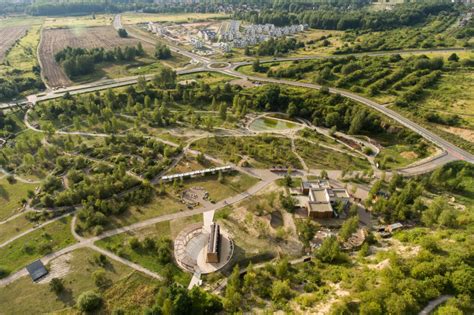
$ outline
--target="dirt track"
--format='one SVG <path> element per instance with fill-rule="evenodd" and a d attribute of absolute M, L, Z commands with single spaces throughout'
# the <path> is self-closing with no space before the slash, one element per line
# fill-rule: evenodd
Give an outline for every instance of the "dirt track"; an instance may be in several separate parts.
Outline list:
<path fill-rule="evenodd" d="M 66 75 L 61 67 L 54 59 L 55 54 L 68 46 L 76 48 L 97 48 L 102 47 L 106 49 L 111 49 L 116 47 L 135 46 L 138 44 L 139 40 L 131 38 L 120 38 L 112 26 L 106 26 L 102 27 L 96 27 L 72 29 L 71 28 L 57 29 L 47 29 L 43 30 L 41 44 L 39 52 L 39 56 L 43 70 L 44 77 L 47 81 L 50 87 L 68 86 L 73 84 Z M 149 51 L 153 47 L 147 47 L 147 43 L 143 43 L 144 48 Z"/>
<path fill-rule="evenodd" d="M 17 27 L 10 27 L 0 28 L 0 62 L 4 60 L 3 59 L 7 53 L 8 50 L 13 46 L 16 41 L 25 35 L 29 27 L 27 26 L 19 26 Z"/>

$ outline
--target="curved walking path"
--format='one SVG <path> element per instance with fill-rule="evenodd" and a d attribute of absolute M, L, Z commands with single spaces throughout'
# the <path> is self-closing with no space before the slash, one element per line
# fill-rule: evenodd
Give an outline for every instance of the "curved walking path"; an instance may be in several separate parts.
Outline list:
<path fill-rule="evenodd" d="M 218 210 L 228 205 L 232 205 L 252 196 L 272 183 L 276 179 L 280 177 L 266 170 L 248 170 L 248 172 L 254 176 L 261 178 L 262 180 L 244 192 L 225 199 L 213 204 L 188 211 L 178 212 L 153 218 L 127 226 L 114 229 L 105 232 L 97 236 L 90 238 L 84 238 L 72 232 L 78 243 L 77 243 L 45 256 L 41 260 L 45 265 L 55 258 L 80 248 L 87 247 L 95 249 L 98 248 L 94 243 L 105 238 L 123 233 L 141 229 L 148 226 L 158 223 L 191 216 L 213 210 Z M 111 253 L 103 249 L 97 250 L 111 258 L 122 262 L 135 269 L 143 272 L 153 277 L 158 279 L 159 275 L 156 274 L 152 275 L 149 270 L 126 260 Z M 26 267 L 0 280 L 0 287 L 5 286 L 15 281 L 21 277 L 27 275 Z M 73 218 L 74 224 L 71 224 L 71 229 L 74 229 L 76 219 Z"/>
<path fill-rule="evenodd" d="M 413 122 L 394 111 L 369 99 L 351 92 L 334 88 L 329 88 L 329 92 L 339 94 L 368 106 L 382 113 L 422 136 L 429 141 L 440 147 L 455 159 L 464 160 L 474 164 L 474 156 L 468 152 L 459 148 L 430 131 Z M 207 58 L 201 57 L 192 53 L 177 49 L 176 52 L 185 55 L 190 55 L 204 64 L 202 68 L 188 69 L 177 71 L 178 74 L 185 74 L 206 71 L 210 71 L 222 73 L 243 79 L 302 87 L 313 89 L 321 89 L 320 85 L 315 84 L 269 78 L 250 76 L 241 73 L 235 70 L 239 65 L 238 63 L 232 64 L 225 68 L 215 68 L 209 67 L 211 61 Z M 32 95 L 27 99 L 34 104 L 38 101 L 57 98 L 62 96 L 67 92 L 73 94 L 87 93 L 110 88 L 137 83 L 138 76 L 134 77 L 117 79 L 103 81 L 99 83 L 94 83 L 63 89 L 42 96 Z M 399 53 L 429 52 L 438 50 L 421 50 L 415 51 L 379 52 L 371 54 L 376 55 L 389 55 Z M 426 164 L 428 165 L 427 171 L 444 164 L 447 160 L 435 160 Z M 151 81 L 152 75 L 148 75 L 144 78 Z M 76 133 L 80 136 L 86 133 Z M 455 51 L 453 50 L 442 50 L 445 51 Z M 404 171 L 409 173 L 409 170 Z"/>
<path fill-rule="evenodd" d="M 54 222 L 62 219 L 70 215 L 70 213 L 68 213 L 47 221 L 37 226 L 27 230 L 21 233 L 16 235 L 8 240 L 1 244 L 0 243 L 0 248 L 2 248 L 13 242 L 18 239 L 30 233 L 40 229 Z"/>
<path fill-rule="evenodd" d="M 71 232 L 74 238 L 80 243 L 86 244 L 83 247 L 87 247 L 108 257 L 125 265 L 129 267 L 145 274 L 155 279 L 162 280 L 162 277 L 154 272 L 144 267 L 132 262 L 109 251 L 99 247 L 93 244 L 89 243 L 87 239 L 81 236 L 77 233 L 75 229 L 77 221 L 77 215 L 74 216 L 71 222 Z"/>
<path fill-rule="evenodd" d="M 31 212 L 31 210 L 24 210 L 20 212 L 11 216 L 10 216 L 2 221 L 0 221 L 0 225 L 5 224 L 13 220 L 14 220 L 28 212 Z"/>
<path fill-rule="evenodd" d="M 15 180 L 16 180 L 23 183 L 30 184 L 38 184 L 42 182 L 38 180 L 33 180 L 25 179 L 18 175 L 11 173 L 4 169 L 5 168 L 0 167 L 0 172 L 4 173 L 6 177 L 7 176 L 13 176 Z"/>
<path fill-rule="evenodd" d="M 452 297 L 453 296 L 447 295 L 442 295 L 436 299 L 429 302 L 427 306 L 421 311 L 420 310 L 419 315 L 428 315 L 432 313 L 436 308 L 437 307 L 448 300 L 448 299 Z"/>
<path fill-rule="evenodd" d="M 297 151 L 295 143 L 295 138 L 294 136 L 290 138 L 291 144 L 291 150 L 295 156 L 296 156 L 299 161 L 301 165 L 304 170 L 309 170 L 309 168 L 306 163 L 304 159 L 301 157 Z"/>
<path fill-rule="evenodd" d="M 335 94 L 340 94 L 340 95 L 358 102 L 378 111 L 420 135 L 429 141 L 440 147 L 450 155 L 457 159 L 464 160 L 471 163 L 474 163 L 474 155 L 456 146 L 437 135 L 396 112 L 373 101 L 367 98 L 348 91 L 335 88 L 329 88 L 329 92 Z M 278 79 L 254 76 L 248 76 L 232 69 L 228 70 L 223 70 L 219 71 L 229 75 L 243 79 L 278 84 L 283 84 L 293 86 L 319 90 L 323 86 L 315 84 L 295 81 L 282 80 Z"/>

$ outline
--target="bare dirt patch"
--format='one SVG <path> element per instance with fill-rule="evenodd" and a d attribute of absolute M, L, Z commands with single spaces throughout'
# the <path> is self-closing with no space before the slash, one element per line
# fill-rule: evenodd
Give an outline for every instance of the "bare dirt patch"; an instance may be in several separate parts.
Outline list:
<path fill-rule="evenodd" d="M 444 130 L 460 137 L 461 138 L 474 143 L 474 130 L 465 129 L 463 128 L 451 127 L 447 127 L 445 128 L 441 128 Z"/>
<path fill-rule="evenodd" d="M 377 264 L 370 264 L 366 266 L 370 269 L 381 270 L 382 270 L 389 266 L 390 266 L 390 261 L 389 259 L 385 259 Z"/>
<path fill-rule="evenodd" d="M 139 40 L 132 38 L 120 38 L 112 26 L 105 26 L 103 27 L 96 27 L 72 29 L 73 28 L 51 29 L 43 30 L 39 56 L 43 70 L 44 76 L 50 87 L 68 86 L 73 84 L 66 75 L 61 67 L 54 59 L 54 55 L 58 52 L 69 46 L 75 48 L 103 48 L 107 50 L 117 47 L 134 46 L 138 44 Z M 143 42 L 144 49 L 150 52 L 153 48 L 152 45 Z"/>
<path fill-rule="evenodd" d="M 2 61 L 8 52 L 10 48 L 14 45 L 17 40 L 23 37 L 26 33 L 28 29 L 28 26 L 17 26 L 15 27 L 10 27 L 0 28 L 0 62 Z"/>
<path fill-rule="evenodd" d="M 331 309 L 333 305 L 339 301 L 342 297 L 349 296 L 350 292 L 341 288 L 339 283 L 335 284 L 330 283 L 330 285 L 333 290 L 333 291 L 330 298 L 329 299 L 318 304 L 310 310 L 310 313 L 313 314 L 322 315 L 329 314 Z"/>
<path fill-rule="evenodd" d="M 412 151 L 406 151 L 399 154 L 404 158 L 409 160 L 413 160 L 418 158 L 418 154 Z"/>
<path fill-rule="evenodd" d="M 256 85 L 249 80 L 241 79 L 236 79 L 229 82 L 231 83 L 229 84 L 234 85 L 238 85 L 244 88 L 250 88 L 255 86 Z"/>

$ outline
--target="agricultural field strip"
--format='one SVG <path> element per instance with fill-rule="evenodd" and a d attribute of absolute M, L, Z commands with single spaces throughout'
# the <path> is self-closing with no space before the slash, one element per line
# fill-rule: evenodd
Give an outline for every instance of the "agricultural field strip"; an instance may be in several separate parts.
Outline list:
<path fill-rule="evenodd" d="M 72 81 L 67 76 L 59 64 L 54 59 L 54 55 L 66 47 L 91 49 L 92 48 L 102 48 L 109 50 L 116 47 L 135 46 L 141 41 L 139 39 L 127 38 L 120 38 L 111 26 L 103 27 L 91 27 L 84 30 L 66 29 L 49 29 L 43 30 L 39 56 L 41 64 L 43 68 L 44 76 L 47 80 L 50 86 L 54 87 L 71 85 Z M 149 50 L 153 48 L 146 42 L 144 48 Z"/>
<path fill-rule="evenodd" d="M 14 45 L 17 40 L 24 36 L 29 28 L 28 26 L 19 26 L 15 27 L 10 27 L 0 28 L 0 38 L 2 39 L 0 45 L 0 62 L 2 62 L 10 48 Z"/>

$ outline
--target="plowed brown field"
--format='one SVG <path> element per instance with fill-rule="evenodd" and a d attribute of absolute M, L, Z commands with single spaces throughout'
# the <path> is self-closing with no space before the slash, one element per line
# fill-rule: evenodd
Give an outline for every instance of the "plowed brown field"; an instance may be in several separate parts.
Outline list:
<path fill-rule="evenodd" d="M 97 48 L 112 49 L 116 47 L 135 46 L 138 44 L 139 40 L 131 38 L 120 38 L 112 26 L 106 26 L 102 27 L 53 29 L 47 29 L 43 30 L 42 38 L 40 48 L 39 56 L 42 68 L 44 78 L 47 82 L 49 87 L 69 86 L 73 83 L 67 76 L 59 64 L 55 61 L 54 56 L 56 53 L 69 46 L 75 48 Z M 149 51 L 153 49 L 151 45 L 146 43 L 142 43 L 145 50 Z"/>
<path fill-rule="evenodd" d="M 13 27 L 10 27 L 0 28 L 0 62 L 2 61 L 10 47 L 19 39 L 25 35 L 28 28 L 28 26 L 17 26 Z"/>

